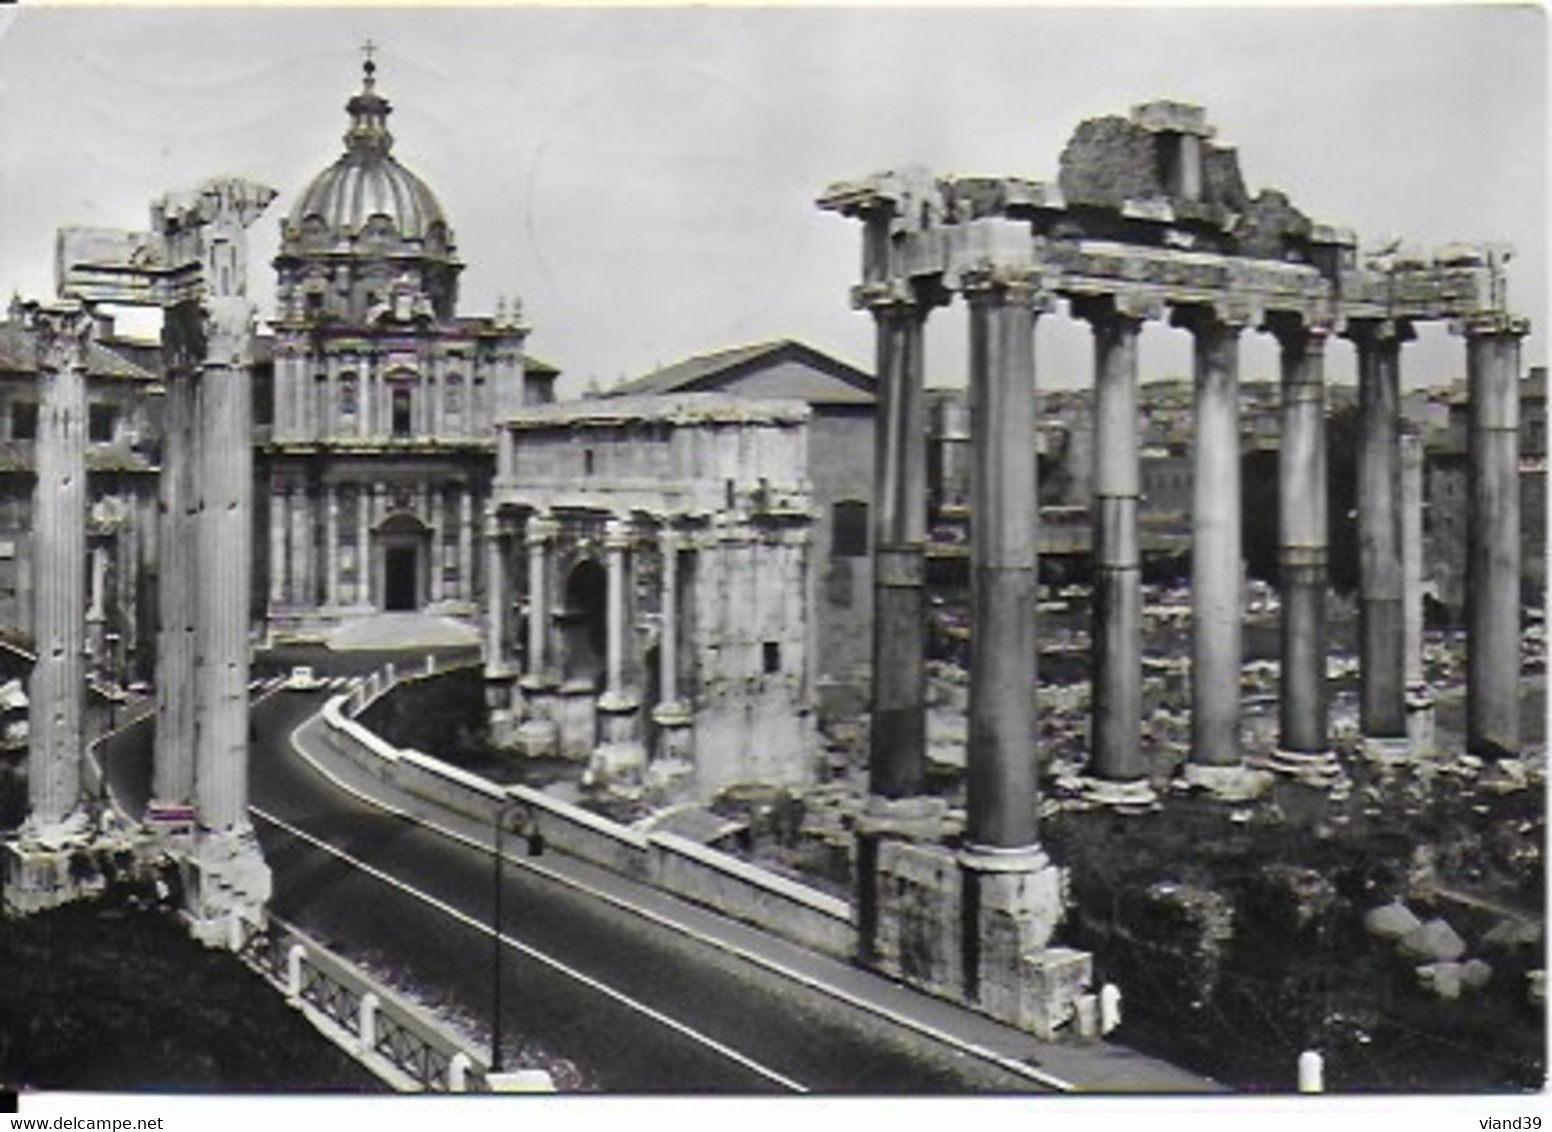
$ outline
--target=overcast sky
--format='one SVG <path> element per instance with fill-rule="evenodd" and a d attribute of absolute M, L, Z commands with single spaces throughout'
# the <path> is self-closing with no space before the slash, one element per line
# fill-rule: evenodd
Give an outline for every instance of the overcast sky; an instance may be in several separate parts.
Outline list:
<path fill-rule="evenodd" d="M 562 368 L 567 395 L 700 353 L 757 340 L 792 336 L 871 369 L 871 322 L 847 306 L 861 257 L 858 225 L 813 207 L 828 182 L 917 162 L 941 174 L 1008 174 L 1055 181 L 1061 149 L 1080 120 L 1162 97 L 1205 105 L 1220 144 L 1237 147 L 1247 188 L 1278 187 L 1314 219 L 1354 228 L 1365 243 L 1396 235 L 1425 246 L 1463 239 L 1512 243 L 1511 300 L 1534 324 L 1524 360 L 1544 364 L 1548 312 L 1546 26 L 1539 6 L 1402 9 L 785 10 L 3 10 L 0 22 L 0 287 L 30 296 L 51 292 L 54 229 L 68 224 L 142 228 L 151 197 L 221 173 L 241 173 L 275 186 L 281 195 L 253 232 L 253 290 L 268 315 L 279 222 L 308 180 L 337 157 L 366 38 L 378 43 L 379 89 L 394 105 L 395 155 L 430 184 L 448 213 L 464 262 L 462 314 L 488 313 L 502 292 L 522 295 L 534 353 Z M 1040 381 L 1057 386 L 1087 381 L 1091 365 L 1086 327 L 1058 314 L 1040 322 Z M 964 311 L 956 305 L 930 321 L 929 380 L 944 385 L 964 380 Z M 1409 386 L 1463 374 L 1463 346 L 1432 325 L 1404 357 Z M 1144 336 L 1144 377 L 1188 374 L 1188 335 L 1154 326 Z M 1247 379 L 1275 376 L 1275 348 L 1263 335 L 1247 335 L 1242 372 Z M 1350 349 L 1332 348 L 1332 376 L 1351 377 Z"/>

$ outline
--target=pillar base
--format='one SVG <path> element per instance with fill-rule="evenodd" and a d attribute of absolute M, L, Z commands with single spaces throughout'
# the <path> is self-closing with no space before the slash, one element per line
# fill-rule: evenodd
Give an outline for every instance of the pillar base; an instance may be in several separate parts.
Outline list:
<path fill-rule="evenodd" d="M 1187 763 L 1180 781 L 1186 789 L 1199 789 L 1209 794 L 1216 800 L 1235 803 L 1252 801 L 1263 796 L 1269 789 L 1273 780 L 1271 773 L 1239 764 L 1225 766 Z"/>
<path fill-rule="evenodd" d="M 1277 749 L 1269 756 L 1265 765 L 1272 771 L 1299 779 L 1315 786 L 1326 787 L 1332 785 L 1342 777 L 1342 769 L 1333 751 L 1308 752 Z"/>
<path fill-rule="evenodd" d="M 1086 802 L 1111 808 L 1120 813 L 1139 813 L 1152 811 L 1159 807 L 1159 797 L 1148 778 L 1119 781 L 1085 775 L 1077 777 L 1075 781 L 1079 796 Z"/>
<path fill-rule="evenodd" d="M 1367 761 L 1382 765 L 1398 765 L 1412 761 L 1413 754 L 1412 745 L 1408 737 L 1384 737 L 1364 736 L 1360 741 L 1360 750 Z"/>
<path fill-rule="evenodd" d="M 267 921 L 266 906 L 272 892 L 272 875 L 252 830 L 215 832 L 201 831 L 195 835 L 193 850 L 183 860 L 185 903 L 182 915 L 191 936 L 208 946 L 226 948 L 230 943 L 232 918 L 236 916 L 251 923 L 262 924 Z"/>
<path fill-rule="evenodd" d="M 1432 757 L 1437 751 L 1435 716 L 1435 698 L 1430 688 L 1425 684 L 1409 685 L 1406 697 L 1406 717 L 1408 738 L 1415 758 L 1424 759 Z"/>
<path fill-rule="evenodd" d="M 1092 957 L 1086 952 L 1049 945 L 1066 910 L 1066 872 L 1054 865 L 1038 845 L 1009 850 L 972 846 L 958 855 L 963 890 L 959 922 L 964 953 L 963 964 L 966 1003 L 994 1018 L 1049 1040 L 1075 1015 L 1077 999 L 1086 992 L 1092 977 Z"/>
<path fill-rule="evenodd" d="M 45 826 L 24 825 L 18 838 L 4 844 L 4 910 L 7 915 L 29 915 L 98 895 L 106 885 L 96 868 L 86 870 L 76 867 L 77 855 L 86 850 L 92 839 L 89 819 L 77 812 L 62 822 Z"/>
<path fill-rule="evenodd" d="M 647 766 L 647 754 L 644 746 L 634 741 L 602 743 L 593 751 L 582 779 L 583 785 L 594 788 L 621 788 L 633 789 L 640 786 Z"/>

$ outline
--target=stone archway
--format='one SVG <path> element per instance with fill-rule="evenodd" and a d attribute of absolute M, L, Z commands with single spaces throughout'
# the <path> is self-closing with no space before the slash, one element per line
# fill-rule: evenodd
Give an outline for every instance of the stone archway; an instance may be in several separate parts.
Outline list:
<path fill-rule="evenodd" d="M 602 691 L 608 652 L 607 577 L 603 567 L 595 560 L 585 559 L 576 563 L 567 575 L 563 595 L 563 605 L 556 615 L 561 642 L 563 672 L 567 682 L 587 682 Z"/>

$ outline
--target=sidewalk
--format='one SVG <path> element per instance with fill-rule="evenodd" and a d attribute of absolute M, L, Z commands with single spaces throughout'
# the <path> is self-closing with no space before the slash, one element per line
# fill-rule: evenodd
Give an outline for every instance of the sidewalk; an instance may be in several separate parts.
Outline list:
<path fill-rule="evenodd" d="M 1050 1043 L 874 973 L 807 950 L 594 865 L 552 851 L 538 860 L 507 852 L 506 862 L 592 895 L 890 1021 L 929 1036 L 1058 1091 L 1117 1093 L 1170 1093 L 1222 1091 L 1215 1082 L 1109 1042 Z M 322 720 L 316 715 L 297 727 L 292 743 L 302 757 L 342 789 L 386 810 L 403 814 L 466 843 L 491 851 L 494 833 L 489 827 L 374 780 L 321 740 Z"/>

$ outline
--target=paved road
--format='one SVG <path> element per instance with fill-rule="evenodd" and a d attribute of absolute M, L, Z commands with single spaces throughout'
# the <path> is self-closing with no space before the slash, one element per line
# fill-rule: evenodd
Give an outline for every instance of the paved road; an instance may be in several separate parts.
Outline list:
<path fill-rule="evenodd" d="M 1028 1092 L 1037 1082 L 741 960 L 729 953 L 527 870 L 516 860 L 504 870 L 503 1026 L 509 1052 L 523 1041 L 575 1062 L 594 1086 L 610 1092 Z M 488 925 L 495 902 L 491 854 L 349 798 L 294 755 L 290 732 L 320 707 L 325 694 L 280 691 L 255 706 L 251 788 L 257 828 L 277 883 L 273 911 L 484 1031 L 489 1025 L 495 962 Z M 105 761 L 118 798 L 130 808 L 143 802 L 149 770 L 149 729 L 141 726 L 113 740 Z M 361 671 L 379 659 L 346 653 L 340 661 L 308 656 L 322 672 Z"/>

